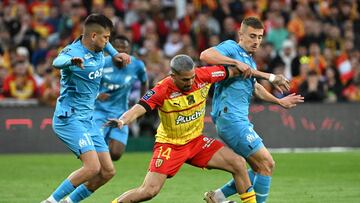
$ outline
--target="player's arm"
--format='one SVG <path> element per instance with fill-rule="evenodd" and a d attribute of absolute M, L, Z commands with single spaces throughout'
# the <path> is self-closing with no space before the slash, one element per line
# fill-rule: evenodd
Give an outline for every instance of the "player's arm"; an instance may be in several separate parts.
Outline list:
<path fill-rule="evenodd" d="M 274 96 L 269 92 L 260 84 L 256 82 L 255 85 L 254 94 L 259 98 L 265 101 L 280 105 L 281 106 L 285 108 L 291 108 L 296 106 L 298 104 L 296 103 L 300 103 L 304 102 L 304 97 L 300 96 L 302 95 L 297 95 L 294 93 L 280 99 Z"/>
<path fill-rule="evenodd" d="M 106 126 L 122 128 L 123 126 L 128 124 L 132 122 L 138 118 L 139 117 L 146 113 L 146 109 L 141 105 L 139 104 L 135 104 L 132 108 L 124 113 L 120 118 L 116 119 L 109 119 L 109 121 L 105 124 Z"/>
<path fill-rule="evenodd" d="M 201 52 L 200 56 L 200 60 L 201 60 L 209 64 L 216 65 L 228 65 L 233 66 L 238 68 L 241 72 L 246 73 L 246 71 L 251 70 L 251 69 L 248 65 L 237 60 L 231 58 L 227 56 L 223 55 L 218 51 L 215 48 L 211 47 Z"/>
<path fill-rule="evenodd" d="M 149 88 L 149 84 L 147 79 L 145 82 L 141 82 L 140 93 L 140 95 L 144 95 L 148 89 Z"/>
<path fill-rule="evenodd" d="M 53 67 L 58 69 L 62 69 L 70 66 L 75 65 L 81 68 L 81 69 L 85 68 L 83 66 L 83 59 L 79 57 L 74 57 L 69 55 L 63 54 L 61 54 L 55 58 L 52 64 Z"/>
<path fill-rule="evenodd" d="M 120 53 L 112 46 L 110 42 L 108 42 L 105 46 L 104 51 L 106 51 L 111 56 L 113 60 L 119 64 L 127 65 L 127 64 L 131 63 L 131 58 L 128 54 L 124 53 Z"/>
<path fill-rule="evenodd" d="M 290 88 L 290 82 L 282 75 L 276 75 L 269 73 L 267 73 L 253 69 L 252 69 L 246 64 L 237 60 L 231 58 L 220 53 L 219 51 L 212 47 L 207 49 L 200 54 L 200 60 L 210 64 L 220 64 L 231 65 L 227 68 L 229 68 L 229 75 L 230 77 L 237 76 L 241 74 L 242 74 L 244 78 L 252 77 L 269 80 L 270 83 L 274 85 L 276 89 L 283 93 L 283 91 L 288 91 Z M 240 70 L 235 72 L 234 68 L 235 67 Z"/>

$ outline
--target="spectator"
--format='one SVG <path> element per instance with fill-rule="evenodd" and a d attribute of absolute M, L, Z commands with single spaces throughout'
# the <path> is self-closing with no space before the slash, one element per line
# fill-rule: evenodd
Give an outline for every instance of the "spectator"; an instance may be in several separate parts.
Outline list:
<path fill-rule="evenodd" d="M 334 67 L 327 67 L 325 73 L 325 79 L 326 93 L 326 97 L 325 101 L 328 102 L 333 103 L 339 101 L 344 101 L 344 96 L 343 98 L 342 92 L 343 86 L 340 80 L 339 74 L 338 70 Z"/>
<path fill-rule="evenodd" d="M 303 96 L 305 101 L 310 102 L 322 102 L 325 98 L 325 88 L 323 82 L 322 83 L 318 74 L 315 70 L 311 70 L 307 73 L 307 77 L 305 81 L 300 85 L 299 90 L 299 94 Z"/>
<path fill-rule="evenodd" d="M 15 62 L 13 72 L 6 77 L 4 81 L 3 88 L 3 93 L 5 97 L 14 98 L 22 100 L 25 100 L 31 98 L 35 98 L 37 93 L 36 87 L 36 83 L 28 67 L 26 62 Z"/>
<path fill-rule="evenodd" d="M 274 47 L 277 52 L 278 52 L 281 50 L 283 42 L 288 38 L 289 34 L 289 33 L 285 27 L 284 26 L 284 19 L 282 16 L 278 15 L 279 16 L 276 16 L 273 28 L 267 33 L 266 37 L 266 41 L 273 44 Z"/>

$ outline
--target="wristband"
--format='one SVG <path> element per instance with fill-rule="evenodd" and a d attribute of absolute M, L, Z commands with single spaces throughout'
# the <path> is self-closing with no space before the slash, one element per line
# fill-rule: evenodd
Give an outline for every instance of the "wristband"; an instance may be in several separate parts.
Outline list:
<path fill-rule="evenodd" d="M 268 78 L 269 82 L 273 83 L 272 82 L 275 80 L 276 76 L 273 74 L 270 74 L 269 79 Z"/>

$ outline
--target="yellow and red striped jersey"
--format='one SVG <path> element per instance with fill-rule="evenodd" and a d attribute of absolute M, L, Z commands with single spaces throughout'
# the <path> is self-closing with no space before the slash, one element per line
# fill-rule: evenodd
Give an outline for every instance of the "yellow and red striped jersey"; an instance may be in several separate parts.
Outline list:
<path fill-rule="evenodd" d="M 156 142 L 163 143 L 169 143 L 178 145 L 182 145 L 201 135 L 204 127 L 204 119 L 206 104 L 206 100 L 210 86 L 213 83 L 226 79 L 228 75 L 227 69 L 222 66 L 210 66 L 206 67 L 200 67 L 195 69 L 195 79 L 190 91 L 184 92 L 177 88 L 170 76 L 160 82 L 143 96 L 139 103 L 149 111 L 157 107 L 160 120 L 160 124 L 157 130 L 156 138 Z"/>

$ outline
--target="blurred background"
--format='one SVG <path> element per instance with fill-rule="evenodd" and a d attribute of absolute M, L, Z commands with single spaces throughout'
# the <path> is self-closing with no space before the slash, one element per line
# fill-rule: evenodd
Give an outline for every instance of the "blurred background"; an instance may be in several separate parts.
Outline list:
<path fill-rule="evenodd" d="M 53 134 L 51 127 L 52 112 L 59 93 L 59 72 L 51 67 L 52 61 L 63 47 L 70 43 L 81 34 L 82 22 L 88 14 L 95 12 L 104 14 L 113 21 L 115 27 L 113 35 L 124 34 L 132 41 L 132 54 L 144 61 L 151 87 L 169 74 L 169 61 L 175 54 L 186 54 L 192 57 L 198 66 L 205 65 L 199 59 L 199 54 L 206 49 L 228 39 L 237 40 L 237 31 L 243 18 L 253 16 L 262 19 L 265 27 L 265 35 L 261 46 L 254 57 L 259 70 L 285 75 L 291 82 L 291 91 L 303 95 L 306 103 L 289 110 L 256 101 L 251 108 L 251 119 L 255 124 L 255 128 L 264 139 L 267 146 L 271 148 L 347 148 L 360 147 L 360 29 L 360 0 L 300 0 L 296 1 L 286 0 L 118 0 L 111 1 L 104 0 L 1 0 L 0 5 L 0 152 L 6 153 L 21 152 L 61 152 L 66 150 Z M 128 150 L 150 150 L 158 122 L 156 111 L 142 118 L 132 126 Z M 207 115 L 205 135 L 216 136 L 211 119 Z M 140 96 L 140 84 L 136 84 L 133 89 L 130 104 L 136 103 Z M 266 81 L 259 81 L 278 98 L 285 96 L 278 92 Z"/>

